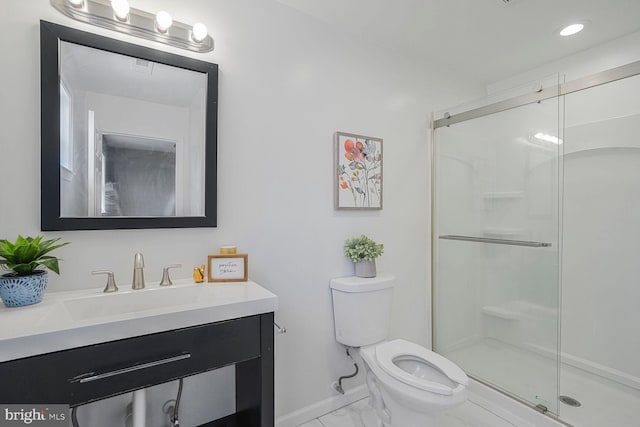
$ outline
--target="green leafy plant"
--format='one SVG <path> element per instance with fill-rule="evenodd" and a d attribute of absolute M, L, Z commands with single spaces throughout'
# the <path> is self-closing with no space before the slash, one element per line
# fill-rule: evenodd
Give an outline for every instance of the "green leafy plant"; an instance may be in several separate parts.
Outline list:
<path fill-rule="evenodd" d="M 356 262 L 363 260 L 373 260 L 380 256 L 383 252 L 384 248 L 384 244 L 377 244 L 376 242 L 364 235 L 361 235 L 356 237 L 346 240 L 344 246 L 344 253 L 351 261 Z"/>
<path fill-rule="evenodd" d="M 4 239 L 0 241 L 0 259 L 0 266 L 6 269 L 11 270 L 18 276 L 24 276 L 34 274 L 38 266 L 46 267 L 59 275 L 59 269 L 58 258 L 47 254 L 56 249 L 69 244 L 69 243 L 54 244 L 60 240 L 60 238 L 47 240 L 43 240 L 44 236 L 30 237 L 25 238 L 19 235 L 14 243 Z"/>

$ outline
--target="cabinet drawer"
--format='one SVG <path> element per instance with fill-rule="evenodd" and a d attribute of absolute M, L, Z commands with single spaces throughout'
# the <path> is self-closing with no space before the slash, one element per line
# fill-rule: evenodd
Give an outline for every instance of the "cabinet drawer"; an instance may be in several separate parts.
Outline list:
<path fill-rule="evenodd" d="M 0 403 L 60 403 L 76 405 L 93 401 L 228 365 L 240 361 L 252 359 L 260 356 L 260 316 L 237 319 L 136 337 L 0 363 Z"/>

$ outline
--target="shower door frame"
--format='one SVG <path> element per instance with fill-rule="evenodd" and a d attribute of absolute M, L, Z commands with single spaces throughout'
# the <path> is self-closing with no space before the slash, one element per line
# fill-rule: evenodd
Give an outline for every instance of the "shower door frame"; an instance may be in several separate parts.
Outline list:
<path fill-rule="evenodd" d="M 430 164 L 431 170 L 430 177 L 431 205 L 430 209 L 431 219 L 430 223 L 431 235 L 431 349 L 435 351 L 434 347 L 435 329 L 435 285 L 436 281 L 435 268 L 436 245 L 441 236 L 436 236 L 435 204 L 436 188 L 436 137 L 435 132 L 439 128 L 485 116 L 553 98 L 561 98 L 565 95 L 635 76 L 640 74 L 640 60 L 564 83 L 560 83 L 546 88 L 541 87 L 537 91 L 514 97 L 452 115 L 445 113 L 442 118 L 436 119 L 433 111 L 430 116 Z M 557 415 L 544 411 L 525 400 L 472 375 L 468 375 L 474 380 L 526 406 L 536 410 L 560 423 L 571 426 Z M 560 334 L 558 334 L 558 352 L 560 355 Z M 559 316 L 558 321 L 558 329 L 561 325 Z M 564 122 L 561 127 L 564 133 Z M 450 236 L 458 238 L 465 236 Z M 534 242 L 518 242 L 522 243 L 536 243 Z"/>

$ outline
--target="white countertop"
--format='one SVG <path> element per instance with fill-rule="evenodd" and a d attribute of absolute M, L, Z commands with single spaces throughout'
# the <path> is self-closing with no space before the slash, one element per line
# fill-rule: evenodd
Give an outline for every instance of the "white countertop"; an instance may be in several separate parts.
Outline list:
<path fill-rule="evenodd" d="M 114 293 L 103 293 L 101 288 L 95 289 L 46 293 L 42 302 L 31 306 L 16 308 L 0 307 L 0 362 L 67 349 L 121 339 L 276 311 L 278 304 L 278 297 L 254 282 L 218 283 L 197 283 L 176 280 L 172 286 L 161 287 L 156 283 L 148 284 L 144 290 L 122 289 Z"/>

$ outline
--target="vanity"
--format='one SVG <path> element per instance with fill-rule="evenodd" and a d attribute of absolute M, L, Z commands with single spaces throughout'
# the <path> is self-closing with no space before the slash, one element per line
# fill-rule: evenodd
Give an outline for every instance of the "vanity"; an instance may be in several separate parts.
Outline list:
<path fill-rule="evenodd" d="M 0 308 L 0 315 L 0 403 L 30 404 L 63 403 L 73 407 L 234 364 L 236 387 L 236 413 L 222 419 L 210 421 L 202 426 L 274 426 L 274 315 L 278 302 L 277 296 L 253 282 L 204 284 L 177 282 L 171 287 L 150 286 L 146 289 L 105 294 L 99 289 L 47 293 L 41 304 L 20 308 Z"/>

